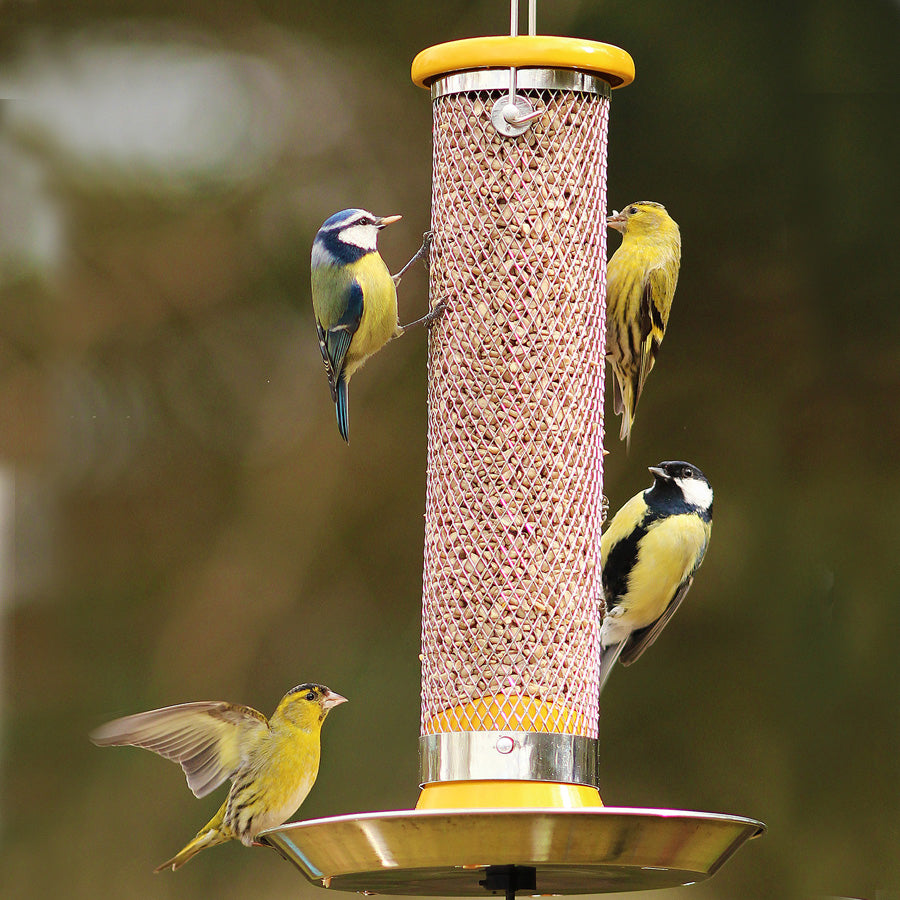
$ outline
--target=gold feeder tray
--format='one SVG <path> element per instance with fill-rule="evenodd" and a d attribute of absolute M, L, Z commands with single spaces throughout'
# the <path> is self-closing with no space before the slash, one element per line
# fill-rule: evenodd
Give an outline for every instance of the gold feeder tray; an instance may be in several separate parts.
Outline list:
<path fill-rule="evenodd" d="M 598 893 L 668 888 L 697 882 L 712 876 L 746 841 L 764 832 L 765 824 L 745 817 L 673 810 L 604 807 L 593 809 L 497 809 L 398 811 L 348 815 L 288 824 L 260 835 L 315 885 L 359 893 L 424 896 L 485 896 L 491 890 L 480 884 L 489 867 L 529 867 L 535 870 L 535 887 L 523 891 L 534 896 Z"/>

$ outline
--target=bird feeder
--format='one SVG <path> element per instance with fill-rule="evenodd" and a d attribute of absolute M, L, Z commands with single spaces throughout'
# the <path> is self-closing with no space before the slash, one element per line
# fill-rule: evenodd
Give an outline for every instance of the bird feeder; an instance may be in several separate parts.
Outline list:
<path fill-rule="evenodd" d="M 514 0 L 511 35 L 458 41 L 426 49 L 412 63 L 412 80 L 432 93 L 434 130 L 430 295 L 447 309 L 429 333 L 428 438 L 422 626 L 421 791 L 416 810 L 344 816 L 285 825 L 265 837 L 315 884 L 365 893 L 444 895 L 593 893 L 667 887 L 702 880 L 715 872 L 744 841 L 764 830 L 754 819 L 705 813 L 603 807 L 597 785 L 599 630 L 603 613 L 600 564 L 603 500 L 607 129 L 611 91 L 633 81 L 633 63 L 627 52 L 607 44 L 534 34 L 533 7 L 528 36 L 519 36 Z"/>

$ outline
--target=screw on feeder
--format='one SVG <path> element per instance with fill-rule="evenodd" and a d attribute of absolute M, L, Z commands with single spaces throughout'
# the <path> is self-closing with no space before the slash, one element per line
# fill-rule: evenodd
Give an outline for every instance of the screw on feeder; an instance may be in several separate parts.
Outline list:
<path fill-rule="evenodd" d="M 509 70 L 510 76 L 508 97 L 500 97 L 495 103 L 491 112 L 491 120 L 494 127 L 499 133 L 507 137 L 517 137 L 528 131 L 532 122 L 540 118 L 545 112 L 544 108 L 535 109 L 525 97 L 516 97 L 517 83 L 517 67 L 511 66 Z M 510 37 L 518 37 L 518 0 L 511 0 L 510 25 Z M 529 22 L 528 29 L 529 36 L 534 37 L 536 33 L 536 0 L 529 0 L 528 15 Z"/>

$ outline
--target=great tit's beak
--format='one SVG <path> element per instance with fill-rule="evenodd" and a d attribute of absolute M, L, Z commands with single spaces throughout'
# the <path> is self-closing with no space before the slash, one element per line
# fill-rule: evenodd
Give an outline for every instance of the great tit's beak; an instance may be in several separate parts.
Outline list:
<path fill-rule="evenodd" d="M 660 478 L 666 480 L 671 480 L 671 476 L 663 468 L 656 466 L 652 466 L 647 468 L 654 477 Z"/>
<path fill-rule="evenodd" d="M 613 214 L 607 218 L 606 222 L 607 226 L 624 233 L 627 223 L 627 218 L 624 212 L 613 211 Z"/>
<path fill-rule="evenodd" d="M 332 691 L 328 691 L 322 699 L 320 704 L 324 710 L 328 710 L 335 706 L 336 706 L 349 701 L 345 697 Z"/>
<path fill-rule="evenodd" d="M 382 217 L 376 220 L 376 224 L 379 229 L 398 221 L 403 217 L 400 215 L 392 215 L 390 216 Z"/>

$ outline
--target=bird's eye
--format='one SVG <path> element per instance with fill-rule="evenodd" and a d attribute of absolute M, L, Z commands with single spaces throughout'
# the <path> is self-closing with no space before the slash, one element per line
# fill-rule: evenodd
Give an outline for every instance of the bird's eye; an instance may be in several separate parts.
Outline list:
<path fill-rule="evenodd" d="M 316 695 L 314 691 L 313 692 L 312 690 L 307 692 L 305 699 L 308 701 L 313 701 L 316 699 Z"/>
<path fill-rule="evenodd" d="M 684 478 L 690 478 L 695 474 L 692 468 L 688 466 L 685 466 L 682 474 Z"/>
<path fill-rule="evenodd" d="M 638 209 L 636 206 L 631 206 L 628 211 L 630 215 L 634 215 L 638 213 Z"/>

